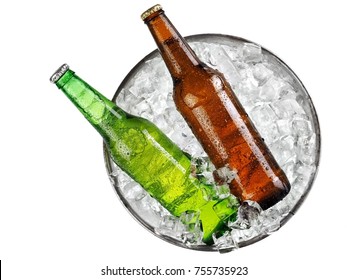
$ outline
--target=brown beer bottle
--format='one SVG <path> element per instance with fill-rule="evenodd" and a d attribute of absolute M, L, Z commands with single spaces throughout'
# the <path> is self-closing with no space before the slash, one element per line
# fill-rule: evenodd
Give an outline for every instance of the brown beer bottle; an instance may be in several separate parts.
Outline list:
<path fill-rule="evenodd" d="M 230 191 L 242 201 L 247 200 L 256 201 L 264 210 L 272 206 L 285 197 L 290 189 L 290 184 L 286 176 L 277 163 L 226 80 L 222 74 L 201 62 L 194 52 L 166 16 L 160 5 L 156 5 L 142 14 L 142 18 L 147 25 L 155 40 L 173 80 L 174 87 L 173 96 L 177 109 L 181 113 L 217 169 L 216 176 L 221 179 L 225 179 L 221 175 L 233 171 L 236 175 L 229 180 L 225 180 L 230 185 Z"/>

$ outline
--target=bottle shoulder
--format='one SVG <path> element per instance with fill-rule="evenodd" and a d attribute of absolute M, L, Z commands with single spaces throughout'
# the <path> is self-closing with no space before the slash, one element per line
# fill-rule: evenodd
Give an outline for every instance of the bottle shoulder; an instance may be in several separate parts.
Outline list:
<path fill-rule="evenodd" d="M 198 101 L 199 100 L 207 100 L 215 95 L 214 93 L 228 89 L 230 87 L 225 78 L 223 74 L 216 70 L 210 67 L 202 65 L 203 66 L 198 67 L 192 71 L 183 76 L 174 83 L 174 96 L 175 102 L 179 103 L 181 99 L 182 100 L 189 99 Z"/>
<path fill-rule="evenodd" d="M 200 90 L 207 87 L 208 88 L 213 87 L 220 86 L 221 83 L 224 84 L 227 82 L 223 74 L 217 70 L 205 65 L 206 64 L 202 64 L 195 67 L 189 71 L 187 71 L 180 77 L 174 79 L 174 90 L 178 89 L 187 88 L 199 88 Z"/>
<path fill-rule="evenodd" d="M 158 129 L 154 123 L 142 117 L 134 115 L 124 112 L 122 116 L 122 118 L 117 121 L 117 125 L 115 127 L 117 130 L 122 129 L 127 129 L 125 130 L 134 129 L 141 132 L 146 131 L 150 134 L 153 135 L 161 134 L 160 130 Z"/>

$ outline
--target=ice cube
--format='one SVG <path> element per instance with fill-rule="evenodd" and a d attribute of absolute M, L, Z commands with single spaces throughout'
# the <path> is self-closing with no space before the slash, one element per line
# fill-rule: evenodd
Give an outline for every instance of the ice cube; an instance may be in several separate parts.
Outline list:
<path fill-rule="evenodd" d="M 174 218 L 176 217 L 170 215 L 166 215 L 165 217 L 164 215 L 160 223 L 160 228 L 164 228 L 169 230 L 173 230 L 174 229 L 177 222 L 177 218 Z"/>
<path fill-rule="evenodd" d="M 314 163 L 316 159 L 316 151 L 317 147 L 316 138 L 316 134 L 312 134 L 311 136 L 307 136 L 299 137 L 297 142 L 297 146 L 298 160 L 299 160 L 304 163 L 309 165 Z"/>
<path fill-rule="evenodd" d="M 314 171 L 315 173 L 316 167 L 314 166 L 301 163 L 298 163 L 296 169 L 296 171 L 298 175 L 296 182 L 297 189 L 303 190 L 304 189 L 303 187 L 308 185 L 309 182 L 312 178 Z"/>
<path fill-rule="evenodd" d="M 121 189 L 128 184 L 128 183 L 133 181 L 130 177 L 117 166 L 114 166 L 114 170 L 113 173 L 119 173 L 117 174 L 117 178 L 118 184 L 116 185 L 120 186 Z M 119 171 L 116 171 L 117 170 Z"/>
<path fill-rule="evenodd" d="M 214 58 L 212 54 L 211 53 L 211 49 L 214 47 L 211 47 L 211 44 L 207 44 L 203 43 L 197 44 L 194 43 L 190 45 L 192 48 L 201 60 L 202 61 L 207 64 L 211 66 L 216 66 L 216 63 Z M 216 46 L 219 47 L 219 45 Z"/>
<path fill-rule="evenodd" d="M 253 76 L 258 83 L 258 86 L 262 86 L 263 85 L 272 77 L 273 73 L 270 69 L 269 69 L 263 64 L 257 63 L 259 64 L 254 65 L 254 67 L 252 67 L 252 70 Z"/>
<path fill-rule="evenodd" d="M 142 187 L 136 182 L 134 181 L 132 181 L 128 183 L 122 188 L 122 191 L 125 197 L 130 200 L 141 200 L 146 194 L 146 193 Z"/>
<path fill-rule="evenodd" d="M 232 87 L 234 87 L 239 83 L 241 82 L 241 78 L 240 74 L 238 70 L 233 63 L 233 62 L 228 56 L 224 48 L 222 48 L 219 46 L 217 46 L 214 53 L 210 55 L 212 59 L 213 57 L 213 62 L 216 67 L 220 72 L 224 74 L 225 77 L 228 81 Z"/>
<path fill-rule="evenodd" d="M 282 136 L 284 135 L 288 135 L 292 134 L 292 129 L 291 120 L 287 119 L 279 119 L 275 121 L 278 128 L 279 132 Z"/>
<path fill-rule="evenodd" d="M 149 116 L 149 115 L 153 115 L 153 113 L 152 109 L 150 105 L 147 101 L 147 100 L 143 98 L 139 98 L 138 103 L 137 102 L 135 113 L 136 111 L 136 115 L 141 116 L 145 118 Z"/>
<path fill-rule="evenodd" d="M 162 131 L 163 132 L 168 135 L 172 130 L 172 128 L 168 126 L 167 125 L 165 118 L 164 113 L 160 114 L 156 114 L 158 115 L 154 116 L 153 121 Z"/>
<path fill-rule="evenodd" d="M 178 233 L 176 231 L 175 233 L 176 224 L 179 223 L 178 219 L 175 217 L 169 214 L 170 215 L 164 215 L 161 219 L 157 228 L 155 228 L 155 231 L 160 234 L 170 236 L 176 238 Z"/>
<path fill-rule="evenodd" d="M 279 100 L 271 104 L 271 106 L 274 110 L 277 116 L 281 119 L 283 119 L 288 118 L 288 119 L 292 118 L 296 115 L 300 115 L 305 114 L 304 110 L 303 109 L 298 103 L 295 99 L 285 99 L 283 100 Z"/>
<path fill-rule="evenodd" d="M 261 220 L 262 224 L 262 229 L 264 233 L 269 234 L 270 234 L 278 230 L 280 227 L 281 216 L 278 210 L 274 207 L 273 207 L 271 208 L 270 208 L 266 211 L 264 216 Z"/>
<path fill-rule="evenodd" d="M 189 245 L 190 244 L 197 244 L 202 242 L 203 235 L 199 218 L 199 213 L 197 212 L 188 212 L 186 213 L 182 213 L 179 219 L 181 221 L 180 222 L 186 227 L 181 229 L 182 232 L 181 237 L 183 242 Z"/>
<path fill-rule="evenodd" d="M 242 53 L 243 51 L 241 46 L 239 45 L 221 45 L 228 57 L 233 61 L 238 61 L 242 59 Z"/>
<path fill-rule="evenodd" d="M 223 182 L 227 184 L 229 183 L 237 176 L 237 172 L 233 170 L 232 170 L 228 167 L 224 166 L 226 167 L 222 167 L 216 170 L 216 172 L 219 178 L 223 180 Z"/>
<path fill-rule="evenodd" d="M 273 122 L 266 126 L 259 127 L 259 131 L 264 140 L 267 145 L 273 144 L 272 143 L 281 137 L 281 134 L 277 125 L 275 122 Z"/>
<path fill-rule="evenodd" d="M 231 232 L 226 232 L 221 236 L 216 237 L 215 233 L 213 236 L 213 238 L 214 242 L 216 247 L 222 252 L 224 250 L 234 250 L 239 248 L 239 240 L 236 235 L 240 231 L 235 231 L 235 234 L 231 234 L 233 233 Z"/>
<path fill-rule="evenodd" d="M 211 185 L 215 184 L 213 173 L 215 169 L 214 165 L 212 163 L 209 159 L 208 157 L 192 157 L 192 170 L 194 170 L 194 177 L 197 177 L 200 181 L 205 183 Z"/>
<path fill-rule="evenodd" d="M 294 89 L 288 84 L 286 85 L 284 85 L 280 90 L 280 97 L 282 100 L 287 99 L 296 99 L 298 95 L 298 93 L 294 91 Z"/>
<path fill-rule="evenodd" d="M 230 190 L 229 186 L 225 184 L 226 185 L 217 185 L 215 186 L 216 194 L 217 195 L 219 199 L 224 199 L 230 196 Z M 211 181 L 211 185 L 213 183 L 215 183 Z"/>
<path fill-rule="evenodd" d="M 168 126 L 172 129 L 174 125 L 180 118 L 175 108 L 169 107 L 171 108 L 166 108 L 163 113 L 163 115 L 165 119 Z"/>
<path fill-rule="evenodd" d="M 247 68 L 241 69 L 239 71 L 241 77 L 241 81 L 240 82 L 244 90 L 253 91 L 258 88 L 258 83 L 256 79 L 253 76 L 252 71 L 249 67 L 245 67 Z"/>
<path fill-rule="evenodd" d="M 193 157 L 197 157 L 201 158 L 206 156 L 206 153 L 201 146 L 197 141 L 195 137 L 189 136 L 188 135 L 188 139 L 187 139 L 182 147 L 183 150 L 188 153 Z"/>
<path fill-rule="evenodd" d="M 287 136 L 285 137 L 280 139 L 275 142 L 269 146 L 269 147 L 275 158 L 280 165 L 282 165 L 289 161 L 291 159 L 295 159 L 296 155 L 296 152 L 294 148 L 294 144 L 295 142 L 293 136 Z"/>
<path fill-rule="evenodd" d="M 282 169 L 286 175 L 290 183 L 292 184 L 296 178 L 297 174 L 295 172 L 295 161 L 293 160 L 289 160 L 291 161 L 285 162 L 287 163 L 282 166 Z"/>
<path fill-rule="evenodd" d="M 132 86 L 131 85 L 128 89 L 131 94 L 138 98 L 147 98 L 154 90 L 154 88 L 147 78 L 141 76 L 135 80 Z"/>
<path fill-rule="evenodd" d="M 155 111 L 156 114 L 161 114 L 168 106 L 167 99 L 165 95 L 158 93 L 160 92 L 156 90 L 151 96 L 146 99 L 146 101 L 149 105 L 150 106 L 152 111 Z"/>
<path fill-rule="evenodd" d="M 185 144 L 187 140 L 187 134 L 191 133 L 190 130 L 186 124 L 182 122 L 175 122 L 172 128 L 172 133 L 170 133 L 170 137 L 172 141 L 176 143 L 178 146 L 183 147 Z"/>
<path fill-rule="evenodd" d="M 240 206 L 238 210 L 238 217 L 236 221 L 234 222 L 229 223 L 228 226 L 233 229 L 248 229 L 253 226 L 260 226 L 258 222 L 259 216 L 261 214 L 262 210 L 260 206 L 256 202 L 252 201 L 244 201 Z"/>
<path fill-rule="evenodd" d="M 266 126 L 272 123 L 276 120 L 276 116 L 274 112 L 271 107 L 267 104 L 263 104 L 265 105 L 259 105 L 254 108 L 250 113 L 250 116 L 253 122 L 258 126 Z"/>
<path fill-rule="evenodd" d="M 278 94 L 275 89 L 271 83 L 267 83 L 261 87 L 259 96 L 261 100 L 266 101 L 271 101 L 276 99 L 276 95 Z"/>
<path fill-rule="evenodd" d="M 307 137 L 312 135 L 313 133 L 312 127 L 310 122 L 308 120 L 299 118 L 300 119 L 294 119 L 292 123 L 293 129 L 294 130 L 293 132 L 297 134 L 300 137 Z"/>
<path fill-rule="evenodd" d="M 261 62 L 261 61 L 263 58 L 261 48 L 260 46 L 252 43 L 245 43 L 243 47 L 243 55 L 244 61 L 248 63 L 252 63 Z"/>

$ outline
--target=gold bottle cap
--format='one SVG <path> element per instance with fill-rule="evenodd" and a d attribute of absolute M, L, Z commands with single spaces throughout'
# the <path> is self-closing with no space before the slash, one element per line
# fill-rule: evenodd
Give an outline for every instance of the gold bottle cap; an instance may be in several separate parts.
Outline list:
<path fill-rule="evenodd" d="M 150 8 L 143 13 L 142 12 L 141 19 L 144 20 L 147 18 L 147 17 L 160 10 L 162 10 L 162 6 L 158 4 Z"/>

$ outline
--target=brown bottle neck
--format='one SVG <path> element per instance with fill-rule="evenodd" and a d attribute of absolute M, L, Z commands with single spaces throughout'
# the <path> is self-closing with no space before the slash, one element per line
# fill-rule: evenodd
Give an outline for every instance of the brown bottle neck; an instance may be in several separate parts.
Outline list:
<path fill-rule="evenodd" d="M 180 78 L 188 71 L 201 63 L 197 56 L 187 43 L 179 33 L 164 13 L 165 12 L 161 10 L 148 17 L 145 21 L 159 49 L 169 71 L 173 78 Z"/>

